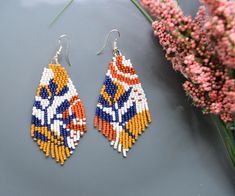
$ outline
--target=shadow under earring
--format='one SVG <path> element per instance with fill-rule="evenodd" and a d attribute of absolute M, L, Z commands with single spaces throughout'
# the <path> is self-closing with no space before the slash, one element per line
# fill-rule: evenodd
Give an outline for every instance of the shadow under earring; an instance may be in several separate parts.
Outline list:
<path fill-rule="evenodd" d="M 64 67 L 59 64 L 59 59 L 61 55 L 63 47 L 62 46 L 62 38 L 67 38 L 65 34 L 59 37 L 59 48 L 48 67 L 44 68 L 44 70 L 36 94 L 34 104 L 33 103 L 32 115 L 31 136 L 38 145 L 41 150 L 45 153 L 46 157 L 50 156 L 63 166 L 65 160 L 70 157 L 78 143 L 79 140 L 86 130 L 86 120 L 84 108 L 82 103 L 75 88 Z M 66 56 L 67 63 L 70 65 L 69 60 L 67 54 Z M 67 42 L 67 53 L 68 53 L 69 42 Z"/>
<path fill-rule="evenodd" d="M 117 39 L 114 40 L 113 47 L 113 61 L 109 63 L 108 69 L 98 100 L 94 122 L 94 126 L 97 127 L 100 132 L 109 140 L 111 145 L 119 152 L 122 152 L 123 156 L 126 157 L 129 150 L 138 139 L 138 136 L 142 134 L 142 133 L 151 121 L 151 119 L 147 101 L 145 94 L 135 70 L 131 63 L 129 59 L 125 59 L 125 57 L 120 52 L 117 47 Z M 101 54 L 105 47 L 108 40 L 109 36 L 112 32 L 117 32 L 120 38 L 120 32 L 116 29 L 112 29 L 109 33 L 106 38 L 105 43 L 102 49 L 96 54 Z"/>

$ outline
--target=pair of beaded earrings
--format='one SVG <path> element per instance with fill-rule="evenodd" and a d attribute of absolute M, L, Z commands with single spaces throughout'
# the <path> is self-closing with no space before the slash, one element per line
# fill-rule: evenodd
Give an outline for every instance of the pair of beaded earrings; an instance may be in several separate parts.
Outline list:
<path fill-rule="evenodd" d="M 75 88 L 64 67 L 59 64 L 59 60 L 62 52 L 62 38 L 66 38 L 66 35 L 62 35 L 59 40 L 59 48 L 48 67 L 44 69 L 36 94 L 32 112 L 31 136 L 38 145 L 41 150 L 45 153 L 46 157 L 50 156 L 63 166 L 65 159 L 70 157 L 82 136 L 86 131 L 86 118 L 83 104 Z M 94 125 L 109 141 L 113 148 L 120 152 L 126 157 L 127 153 L 151 121 L 147 100 L 139 79 L 130 61 L 123 56 L 117 47 L 117 37 L 113 44 L 113 60 L 109 64 L 108 70 L 99 96 L 94 119 Z M 112 29 L 106 37 L 104 47 L 96 54 L 101 54 L 105 47 L 109 37 L 112 32 L 117 32 L 120 38 L 120 32 L 116 29 Z M 66 55 L 67 62 L 70 66 L 68 55 Z"/>

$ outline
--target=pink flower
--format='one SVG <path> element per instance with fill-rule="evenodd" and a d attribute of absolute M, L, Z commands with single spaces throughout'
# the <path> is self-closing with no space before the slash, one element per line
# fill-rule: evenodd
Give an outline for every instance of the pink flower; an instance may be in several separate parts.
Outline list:
<path fill-rule="evenodd" d="M 229 36 L 230 39 L 233 44 L 235 45 L 235 31 L 233 34 L 232 32 Z"/>
<path fill-rule="evenodd" d="M 212 103 L 210 107 L 211 112 L 216 113 L 214 114 L 219 114 L 221 112 L 222 108 L 222 104 L 220 103 Z"/>
<path fill-rule="evenodd" d="M 209 14 L 206 14 L 205 7 L 203 6 L 199 8 L 197 15 L 194 20 L 189 16 L 185 16 L 181 9 L 176 4 L 175 0 L 142 0 L 142 3 L 152 16 L 156 18 L 152 25 L 155 34 L 159 39 L 161 45 L 166 52 L 166 58 L 171 61 L 174 69 L 180 72 L 184 75 L 186 80 L 183 86 L 188 95 L 192 98 L 194 105 L 203 108 L 204 113 L 211 113 L 218 114 L 224 122 L 232 121 L 233 113 L 235 110 L 235 81 L 230 72 L 235 69 L 235 2 L 226 0 L 202 0 L 202 3 L 209 9 Z"/>

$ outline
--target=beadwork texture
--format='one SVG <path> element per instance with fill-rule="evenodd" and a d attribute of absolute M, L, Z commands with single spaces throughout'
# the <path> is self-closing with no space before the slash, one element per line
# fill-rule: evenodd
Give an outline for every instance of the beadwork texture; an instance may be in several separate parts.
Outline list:
<path fill-rule="evenodd" d="M 113 62 L 109 62 L 109 66 L 103 86 L 101 90 L 97 105 L 96 111 L 96 115 L 94 121 L 94 126 L 97 127 L 110 142 L 114 149 L 118 150 L 118 152 L 122 152 L 123 156 L 126 157 L 127 152 L 133 145 L 151 121 L 150 113 L 149 111 L 146 97 L 138 77 L 130 61 L 131 60 L 126 60 L 124 56 L 119 55 L 114 57 L 113 58 Z"/>
<path fill-rule="evenodd" d="M 84 109 L 83 105 L 74 86 L 65 69 L 59 64 L 49 64 L 48 68 L 44 68 L 44 69 L 40 83 L 36 93 L 35 99 L 32 111 L 32 116 L 31 135 L 41 149 L 47 157 L 50 156 L 56 160 L 59 164 L 63 165 L 65 160 L 70 157 L 79 141 L 81 136 L 83 135 L 86 130 L 86 121 Z"/>

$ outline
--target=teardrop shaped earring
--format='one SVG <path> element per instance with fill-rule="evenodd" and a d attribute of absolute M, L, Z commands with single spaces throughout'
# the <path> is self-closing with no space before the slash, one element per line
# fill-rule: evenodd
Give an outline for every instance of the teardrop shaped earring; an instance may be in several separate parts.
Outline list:
<path fill-rule="evenodd" d="M 86 132 L 86 120 L 84 108 L 82 103 L 75 88 L 64 67 L 59 64 L 63 49 L 63 44 L 67 43 L 65 59 L 69 66 L 70 64 L 68 56 L 69 44 L 69 39 L 65 34 L 59 37 L 59 47 L 56 53 L 48 67 L 44 68 L 39 86 L 38 86 L 32 110 L 31 136 L 38 145 L 41 150 L 45 153 L 46 157 L 50 156 L 63 166 L 65 160 L 71 156 L 81 137 Z M 62 42 L 66 40 L 68 42 Z"/>
<path fill-rule="evenodd" d="M 114 149 L 118 150 L 118 152 L 122 152 L 123 156 L 126 157 L 129 150 L 138 139 L 138 136 L 142 134 L 145 129 L 151 121 L 151 119 L 147 101 L 145 94 L 135 70 L 131 63 L 129 59 L 127 59 L 122 55 L 117 46 L 117 37 L 113 43 L 113 61 L 109 63 L 108 69 L 98 100 L 94 122 L 94 126 L 98 128 L 98 129 L 110 142 Z M 120 32 L 116 29 L 112 29 L 106 37 L 104 45 L 101 49 L 97 54 L 101 54 L 105 48 L 111 33 L 116 32 L 118 33 L 118 37 L 120 37 Z"/>

